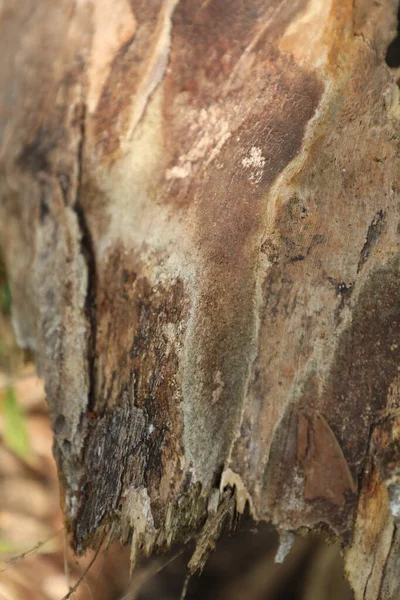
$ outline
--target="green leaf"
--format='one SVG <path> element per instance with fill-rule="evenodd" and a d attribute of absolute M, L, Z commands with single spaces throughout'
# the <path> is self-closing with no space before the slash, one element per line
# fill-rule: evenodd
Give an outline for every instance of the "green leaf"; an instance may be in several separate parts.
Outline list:
<path fill-rule="evenodd" d="M 8 387 L 3 402 L 4 427 L 3 436 L 4 444 L 21 458 L 26 459 L 29 451 L 29 443 L 24 413 L 17 401 L 14 391 L 12 387 Z"/>

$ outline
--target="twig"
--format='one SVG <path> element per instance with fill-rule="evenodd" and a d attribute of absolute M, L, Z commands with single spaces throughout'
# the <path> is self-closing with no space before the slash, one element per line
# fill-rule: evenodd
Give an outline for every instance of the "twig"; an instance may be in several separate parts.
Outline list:
<path fill-rule="evenodd" d="M 94 599 L 90 586 L 86 577 L 84 577 L 83 583 L 86 587 L 87 589 L 91 600 L 95 600 Z"/>
<path fill-rule="evenodd" d="M 84 578 L 82 582 L 82 584 L 86 586 L 88 590 L 89 595 L 91 600 L 94 600 L 92 592 L 90 586 L 86 577 L 85 574 L 83 574 Z M 82 568 L 77 559 L 75 559 L 75 563 L 81 575 L 82 575 Z M 69 584 L 68 587 L 70 587 Z"/>
<path fill-rule="evenodd" d="M 68 562 L 68 555 L 67 557 L 68 549 L 68 543 L 67 536 L 68 535 L 64 534 L 63 541 L 63 545 L 64 571 L 66 579 L 66 581 L 68 589 L 70 589 L 71 585 L 71 574 Z"/>
<path fill-rule="evenodd" d="M 185 549 L 184 548 L 180 550 L 169 559 L 165 563 L 158 567 L 154 569 L 155 570 L 150 569 L 150 574 L 143 580 L 134 586 L 127 594 L 123 596 L 120 600 L 127 600 L 130 596 L 132 594 L 136 592 L 147 582 L 154 576 L 159 573 L 183 553 Z"/>
<path fill-rule="evenodd" d="M 185 577 L 181 593 L 180 598 L 180 600 L 185 600 L 186 598 L 187 593 L 191 577 L 191 573 L 188 571 Z"/>
<path fill-rule="evenodd" d="M 85 579 L 86 575 L 90 569 L 97 558 L 98 555 L 101 547 L 104 540 L 104 538 L 103 538 L 100 543 L 92 559 L 87 567 L 81 576 L 74 585 L 70 589 L 68 593 L 61 599 L 64 600 L 68 600 L 77 590 L 81 582 Z"/>
<path fill-rule="evenodd" d="M 43 541 L 38 542 L 34 547 L 26 551 L 12 557 L 6 561 L 7 567 L 0 570 L 0 573 L 2 573 L 15 566 L 15 565 L 20 559 L 25 558 L 33 554 L 39 549 L 47 543 L 56 537 L 65 530 L 63 529 L 58 530 L 55 534 Z"/>

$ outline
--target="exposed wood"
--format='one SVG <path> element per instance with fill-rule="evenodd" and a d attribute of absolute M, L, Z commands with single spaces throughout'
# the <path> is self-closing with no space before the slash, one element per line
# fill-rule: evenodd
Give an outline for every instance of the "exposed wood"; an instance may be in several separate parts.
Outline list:
<path fill-rule="evenodd" d="M 271 521 L 282 530 L 324 529 L 344 546 L 348 576 L 358 600 L 397 598 L 399 489 L 397 478 L 400 345 L 399 162 L 400 150 L 399 93 L 394 74 L 385 63 L 385 52 L 396 31 L 397 1 L 349 0 L 206 0 L 170 0 L 147 2 L 136 0 L 5 0 L 1 6 L 0 123 L 0 236 L 12 286 L 14 318 L 20 343 L 33 349 L 46 384 L 66 516 L 77 552 L 96 545 L 106 532 L 132 542 L 132 557 L 164 548 L 220 524 L 233 487 L 239 513 L 248 504 L 255 519 Z"/>

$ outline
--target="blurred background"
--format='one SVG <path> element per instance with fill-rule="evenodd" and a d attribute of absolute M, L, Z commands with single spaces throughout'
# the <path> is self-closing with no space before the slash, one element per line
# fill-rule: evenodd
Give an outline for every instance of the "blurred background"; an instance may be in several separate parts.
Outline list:
<path fill-rule="evenodd" d="M 52 452 L 52 435 L 42 382 L 37 376 L 32 357 L 17 347 L 11 324 L 11 296 L 4 267 L 0 256 L 0 600 L 61 600 L 66 597 L 82 600 L 179 600 L 186 577 L 186 566 L 194 547 L 174 548 L 166 555 L 154 557 L 138 566 L 129 582 L 129 549 L 115 544 L 105 552 L 101 548 L 86 574 L 86 570 L 93 560 L 93 553 L 77 560 L 69 549 L 59 505 L 57 474 Z M 256 524 L 244 516 L 233 531 L 227 532 L 218 543 L 201 576 L 190 579 L 186 599 L 250 600 L 349 600 L 353 597 L 344 579 L 342 558 L 338 547 L 325 544 L 320 537 L 297 538 L 283 564 L 275 564 L 274 558 L 278 548 L 278 534 L 267 524 Z M 80 580 L 75 593 L 69 591 Z"/>

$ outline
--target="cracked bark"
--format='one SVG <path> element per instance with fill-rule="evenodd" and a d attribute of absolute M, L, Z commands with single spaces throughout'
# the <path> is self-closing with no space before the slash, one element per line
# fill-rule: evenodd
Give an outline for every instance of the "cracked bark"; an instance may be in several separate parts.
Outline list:
<path fill-rule="evenodd" d="M 0 68 L 0 234 L 14 298 L 14 321 L 20 343 L 33 349 L 46 384 L 65 514 L 75 549 L 81 552 L 107 535 L 132 543 L 132 560 L 198 535 L 198 546 L 189 570 L 203 565 L 223 525 L 248 505 L 255 519 L 271 521 L 282 531 L 323 530 L 343 545 L 347 574 L 357 599 L 398 598 L 398 529 L 400 486 L 398 480 L 400 384 L 399 125 L 399 93 L 394 72 L 385 65 L 385 53 L 396 32 L 396 3 L 294 0 L 193 2 L 185 0 L 144 4 L 135 0 L 69 2 L 6 0 L 0 10 L 3 61 Z"/>

